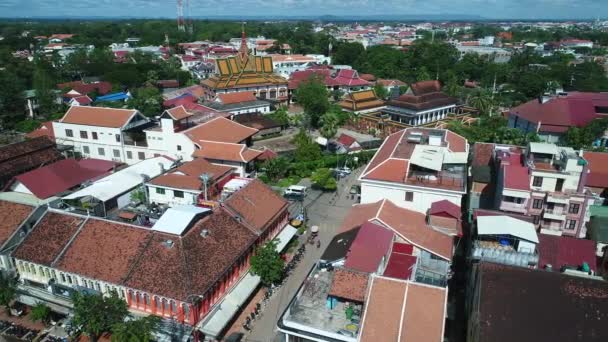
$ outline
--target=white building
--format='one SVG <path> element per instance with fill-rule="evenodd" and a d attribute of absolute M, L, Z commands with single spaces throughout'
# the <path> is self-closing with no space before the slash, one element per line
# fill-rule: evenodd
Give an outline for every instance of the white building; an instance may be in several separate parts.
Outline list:
<path fill-rule="evenodd" d="M 187 111 L 181 106 L 165 111 L 160 118 L 160 124 L 151 121 L 136 110 L 117 109 L 97 107 L 79 107 L 70 108 L 61 120 L 53 123 L 56 140 L 58 144 L 73 146 L 75 151 L 86 157 L 118 161 L 131 164 L 153 157 L 163 155 L 186 161 L 192 160 L 194 152 L 202 149 L 202 155 L 209 151 L 214 163 L 223 164 L 237 163 L 242 177 L 251 170 L 251 162 L 262 152 L 249 149 L 251 137 L 257 133 L 257 129 L 247 127 L 223 117 L 218 112 L 200 113 L 195 114 Z M 216 143 L 225 143 L 228 148 L 216 149 Z"/>
<path fill-rule="evenodd" d="M 426 214 L 432 203 L 443 200 L 447 200 L 461 207 L 462 198 L 466 193 L 467 162 L 469 147 L 466 139 L 448 130 L 421 128 L 408 128 L 387 137 L 374 157 L 364 170 L 359 179 L 361 183 L 361 203 L 373 203 L 383 199 L 388 199 L 399 206 Z"/>
<path fill-rule="evenodd" d="M 223 185 L 231 179 L 234 174 L 235 169 L 229 166 L 215 165 L 210 163 L 202 158 L 197 158 L 192 161 L 183 164 L 174 169 L 172 169 L 146 183 L 149 195 L 149 201 L 161 204 L 168 204 L 169 206 L 180 205 L 188 205 L 197 204 L 201 201 L 205 201 L 205 190 L 207 200 L 215 200 L 219 195 Z"/>
<path fill-rule="evenodd" d="M 289 78 L 293 72 L 304 70 L 314 64 L 322 64 L 331 65 L 331 57 L 327 57 L 323 55 L 311 54 L 307 55 L 295 54 L 289 55 L 271 54 L 273 66 L 274 72 L 285 78 Z"/>
<path fill-rule="evenodd" d="M 223 112 L 228 112 L 235 115 L 251 113 L 261 113 L 265 114 L 271 112 L 271 106 L 270 102 L 263 100 L 258 100 L 252 91 L 244 91 L 240 92 L 221 94 L 217 94 L 216 98 L 212 101 L 203 103 L 205 106 Z"/>

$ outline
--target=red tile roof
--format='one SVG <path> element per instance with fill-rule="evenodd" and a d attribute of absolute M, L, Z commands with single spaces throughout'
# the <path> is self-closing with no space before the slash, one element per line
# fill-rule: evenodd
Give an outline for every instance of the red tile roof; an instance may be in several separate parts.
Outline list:
<path fill-rule="evenodd" d="M 359 339 L 361 341 L 439 341 L 443 340 L 446 311 L 447 289 L 382 277 L 373 277 L 364 312 Z"/>
<path fill-rule="evenodd" d="M 402 81 L 395 79 L 378 79 L 376 83 L 378 83 L 384 86 L 385 87 L 393 87 L 398 86 L 396 87 L 406 86 L 406 83 Z"/>
<path fill-rule="evenodd" d="M 65 159 L 22 174 L 15 177 L 15 180 L 21 183 L 39 199 L 45 199 L 59 194 L 83 183 L 88 180 L 93 180 L 101 177 L 107 174 L 113 169 L 113 162 L 106 163 L 106 168 L 97 170 L 83 167 L 76 159 Z"/>
<path fill-rule="evenodd" d="M 198 158 L 204 158 L 212 162 L 215 161 L 232 161 L 236 162 L 247 163 L 257 158 L 263 151 L 256 150 L 249 148 L 244 144 L 238 144 L 218 142 L 208 141 L 203 141 L 199 143 L 201 148 L 194 151 L 193 157 Z"/>
<path fill-rule="evenodd" d="M 45 121 L 47 122 L 43 122 L 39 128 L 25 135 L 28 139 L 32 139 L 37 137 L 44 136 L 54 141 L 54 133 L 52 121 Z"/>
<path fill-rule="evenodd" d="M 368 283 L 369 276 L 367 274 L 339 268 L 334 270 L 334 273 L 331 286 L 329 293 L 330 296 L 337 297 L 351 301 L 364 302 Z"/>
<path fill-rule="evenodd" d="M 586 151 L 583 153 L 583 157 L 588 163 L 589 172 L 587 175 L 586 182 L 585 186 L 600 188 L 608 188 L 608 153 L 600 152 L 594 152 Z"/>
<path fill-rule="evenodd" d="M 418 257 L 412 255 L 413 251 L 413 246 L 408 244 L 400 243 L 395 242 L 385 270 L 383 276 L 388 277 L 406 280 L 410 279 L 412 273 Z"/>
<path fill-rule="evenodd" d="M 521 117 L 532 123 L 541 123 L 540 131 L 559 132 L 564 132 L 570 127 L 582 127 L 588 125 L 592 120 L 605 116 L 596 113 L 595 107 L 605 107 L 608 103 L 608 93 L 594 93 L 572 92 L 565 96 L 561 96 L 553 98 L 542 104 L 537 100 L 532 100 L 514 108 L 510 111 L 511 115 Z"/>
<path fill-rule="evenodd" d="M 125 280 L 132 265 L 143 251 L 151 237 L 151 231 L 145 229 L 97 219 L 89 219 L 84 225 L 79 233 L 56 264 L 58 269 L 88 277 L 117 284 L 121 284 Z"/>
<path fill-rule="evenodd" d="M 457 205 L 448 200 L 443 200 L 432 203 L 429 211 L 429 215 L 448 216 L 459 220 L 462 216 L 461 208 Z"/>
<path fill-rule="evenodd" d="M 346 147 L 350 147 L 352 144 L 356 142 L 356 139 L 346 134 L 342 133 L 336 141 Z"/>
<path fill-rule="evenodd" d="M 563 236 L 555 236 L 543 234 L 539 234 L 539 243 L 537 247 L 539 255 L 539 268 L 544 269 L 546 265 L 550 264 L 554 270 L 558 271 L 563 266 L 575 266 L 579 267 L 586 262 L 592 270 L 596 270 L 596 257 L 595 253 L 596 249 L 595 240 L 579 239 Z"/>
<path fill-rule="evenodd" d="M 159 176 L 150 180 L 150 184 L 179 189 L 195 190 L 199 191 L 203 189 L 203 184 L 199 177 L 204 173 L 210 174 L 210 182 L 209 186 L 214 186 L 217 181 L 232 173 L 235 169 L 229 166 L 212 164 L 202 158 L 197 158 Z"/>
<path fill-rule="evenodd" d="M 506 165 L 502 165 L 503 171 L 503 183 L 505 189 L 521 190 L 528 191 L 530 190 L 530 177 L 528 167 L 522 166 L 517 158 L 521 158 L 519 154 L 513 154 L 513 159 L 517 162 L 510 164 Z"/>
<path fill-rule="evenodd" d="M 131 288 L 143 290 L 155 294 L 184 301 L 192 294 L 205 295 L 209 288 L 219 280 L 220 276 L 230 268 L 253 244 L 257 236 L 250 231 L 221 209 L 204 218 L 182 237 L 166 234 L 154 233 L 147 247 L 132 267 L 125 285 Z M 171 248 L 167 247 L 166 240 L 170 240 L 174 243 Z M 201 230 L 207 230 L 207 237 L 201 236 Z"/>
<path fill-rule="evenodd" d="M 486 143 L 476 142 L 473 146 L 473 155 L 472 166 L 489 166 L 492 162 L 495 145 L 492 143 Z"/>
<path fill-rule="evenodd" d="M 131 109 L 119 109 L 100 107 L 78 106 L 74 106 L 69 108 L 67 112 L 59 122 L 72 124 L 118 128 L 125 126 L 137 112 L 137 110 Z"/>
<path fill-rule="evenodd" d="M 21 142 L 7 145 L 0 147 L 0 184 L 4 184 L 15 176 L 22 173 L 64 158 L 56 148 L 54 142 L 46 137 L 42 136 Z"/>
<path fill-rule="evenodd" d="M 221 103 L 225 105 L 238 103 L 255 101 L 257 100 L 253 92 L 244 91 L 242 92 L 238 92 L 222 94 L 217 94 L 217 98 Z"/>
<path fill-rule="evenodd" d="M 0 248 L 6 242 L 17 229 L 33 211 L 33 207 L 26 205 L 0 200 Z"/>
<path fill-rule="evenodd" d="M 91 98 L 89 96 L 85 95 L 81 96 L 78 96 L 73 98 L 72 100 L 77 102 L 81 105 L 88 105 L 93 102 Z"/>
<path fill-rule="evenodd" d="M 370 86 L 371 83 L 359 77 L 357 71 L 348 69 L 335 70 L 328 68 L 315 68 L 317 67 L 299 71 L 297 71 L 291 74 L 288 85 L 289 89 L 297 89 L 300 83 L 307 81 L 313 77 L 318 77 L 327 86 L 349 86 L 353 87 L 362 86 Z"/>
<path fill-rule="evenodd" d="M 218 117 L 182 132 L 196 144 L 201 144 L 202 141 L 207 141 L 231 143 L 237 144 L 242 142 L 255 135 L 258 131 L 257 129 L 251 128 L 222 117 Z"/>
<path fill-rule="evenodd" d="M 420 213 L 399 207 L 387 199 L 373 203 L 356 205 L 349 211 L 342 224 L 339 231 L 344 232 L 357 227 L 368 221 L 370 221 L 388 228 L 405 240 L 419 248 L 441 257 L 447 260 L 451 260 L 453 253 L 453 238 L 435 230 L 427 224 L 425 215 Z"/>
<path fill-rule="evenodd" d="M 169 114 L 174 120 L 178 121 L 192 116 L 193 114 L 189 112 L 185 109 L 183 105 L 180 105 L 166 110 L 165 112 Z"/>
<path fill-rule="evenodd" d="M 277 156 L 278 158 L 278 154 L 270 149 L 266 148 L 265 148 L 262 153 L 257 158 L 257 160 L 264 161 L 276 158 Z"/>
<path fill-rule="evenodd" d="M 393 241 L 394 233 L 390 230 L 368 221 L 363 223 L 355 239 L 352 244 L 346 257 L 345 268 L 351 269 L 362 272 L 371 273 L 375 273 L 378 269 L 380 264 L 388 253 Z"/>
<path fill-rule="evenodd" d="M 166 99 L 163 103 L 163 107 L 166 108 L 176 107 L 180 106 L 184 106 L 187 104 L 197 103 L 198 99 L 190 94 L 187 94 L 182 96 L 167 100 Z"/>
<path fill-rule="evenodd" d="M 38 222 L 33 230 L 19 246 L 15 251 L 13 255 L 15 258 L 36 263 L 41 265 L 52 266 L 56 259 L 70 240 L 76 233 L 83 222 L 84 218 L 64 213 L 47 212 L 42 219 Z"/>
<path fill-rule="evenodd" d="M 91 93 L 95 91 L 100 95 L 104 95 L 108 93 L 112 90 L 112 84 L 108 82 L 85 83 L 81 81 L 72 82 L 57 84 L 57 88 L 62 90 L 65 89 L 69 89 L 74 90 L 82 95 L 86 95 Z"/>
<path fill-rule="evenodd" d="M 257 233 L 262 233 L 279 217 L 283 215 L 287 210 L 288 202 L 265 184 L 258 180 L 252 180 L 244 187 L 232 195 L 224 202 L 224 206 L 232 213 L 238 215 L 250 227 Z"/>

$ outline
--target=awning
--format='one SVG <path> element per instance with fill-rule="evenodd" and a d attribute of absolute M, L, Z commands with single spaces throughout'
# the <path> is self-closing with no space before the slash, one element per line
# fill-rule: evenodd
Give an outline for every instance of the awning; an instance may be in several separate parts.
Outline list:
<path fill-rule="evenodd" d="M 297 232 L 297 229 L 290 225 L 286 225 L 284 228 L 275 238 L 278 242 L 276 248 L 277 251 L 280 252 L 286 247 L 289 242 Z"/>
<path fill-rule="evenodd" d="M 260 277 L 247 273 L 241 280 L 208 315 L 199 327 L 199 330 L 209 337 L 217 337 L 223 330 L 226 325 L 232 318 L 245 301 L 254 291 L 260 282 Z"/>
<path fill-rule="evenodd" d="M 218 336 L 223 330 L 228 323 L 257 287 L 260 283 L 260 277 L 247 273 L 239 282 L 207 316 L 199 326 L 198 329 L 206 335 L 212 337 Z M 278 242 L 276 249 L 279 253 L 284 249 L 298 230 L 290 225 L 286 225 L 280 233 L 275 238 Z"/>

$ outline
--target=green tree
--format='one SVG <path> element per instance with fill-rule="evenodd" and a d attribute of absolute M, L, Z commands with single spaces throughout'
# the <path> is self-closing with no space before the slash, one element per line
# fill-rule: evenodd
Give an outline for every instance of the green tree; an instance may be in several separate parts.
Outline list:
<path fill-rule="evenodd" d="M 330 106 L 326 87 L 320 79 L 316 77 L 311 77 L 310 79 L 304 82 L 300 83 L 295 93 L 296 100 L 302 106 L 307 117 L 307 124 L 313 127 L 318 127 L 320 116 L 327 112 Z"/>
<path fill-rule="evenodd" d="M 265 174 L 268 178 L 270 180 L 274 182 L 285 176 L 288 170 L 289 164 L 288 160 L 282 157 L 278 157 L 276 158 L 270 159 L 264 162 L 261 167 L 265 170 Z"/>
<path fill-rule="evenodd" d="M 16 293 L 17 285 L 15 279 L 11 277 L 5 273 L 0 273 L 0 305 L 4 306 L 7 312 L 10 312 L 10 304 L 15 297 Z"/>
<path fill-rule="evenodd" d="M 339 119 L 336 113 L 332 112 L 326 112 L 320 119 L 321 126 L 320 131 L 321 135 L 328 140 L 333 138 L 336 135 L 338 127 Z"/>
<path fill-rule="evenodd" d="M 139 88 L 134 90 L 132 94 L 133 97 L 127 101 L 127 106 L 130 108 L 137 108 L 140 112 L 146 116 L 151 117 L 162 114 L 162 107 L 163 99 L 161 94 L 157 87 L 146 87 L 144 88 Z"/>
<path fill-rule="evenodd" d="M 251 258 L 251 270 L 254 275 L 260 276 L 261 281 L 266 287 L 276 283 L 282 279 L 284 268 L 284 261 L 281 257 L 279 252 L 275 249 L 278 243 L 276 240 L 271 240 L 264 244 L 264 245 L 257 248 L 255 253 Z"/>
<path fill-rule="evenodd" d="M 73 317 L 72 322 L 75 327 L 80 327 L 81 331 L 89 337 L 91 341 L 96 342 L 104 332 L 109 332 L 115 324 L 123 323 L 128 314 L 127 303 L 114 292 L 109 296 L 104 296 L 100 294 L 90 294 L 77 292 L 72 295 L 73 307 Z"/>
<path fill-rule="evenodd" d="M 416 75 L 416 81 L 419 82 L 424 81 L 431 80 L 431 77 L 426 67 L 422 66 L 418 71 Z"/>
<path fill-rule="evenodd" d="M 491 91 L 481 88 L 477 88 L 468 96 L 467 101 L 468 105 L 478 110 L 481 116 L 486 116 L 491 115 L 494 106 L 494 102 Z"/>
<path fill-rule="evenodd" d="M 154 316 L 148 316 L 114 324 L 111 329 L 112 333 L 111 340 L 118 342 L 148 342 L 154 340 L 154 333 L 159 327 L 161 321 L 160 317 Z"/>
<path fill-rule="evenodd" d="M 45 304 L 41 302 L 39 302 L 31 308 L 30 319 L 34 322 L 40 321 L 44 323 L 44 324 L 48 324 L 48 323 L 50 319 L 51 311 L 49 307 Z"/>
<path fill-rule="evenodd" d="M 311 176 L 311 181 L 315 187 L 322 189 L 326 191 L 335 191 L 337 188 L 337 183 L 335 179 L 332 174 L 332 171 L 328 168 L 320 168 L 315 171 Z"/>
<path fill-rule="evenodd" d="M 340 43 L 335 46 L 335 52 L 333 53 L 332 60 L 333 64 L 338 65 L 353 65 L 360 55 L 365 54 L 365 49 L 362 44 L 358 43 L 352 43 L 346 42 L 344 43 Z"/>
<path fill-rule="evenodd" d="M 383 99 L 384 99 L 388 98 L 389 94 L 387 89 L 380 83 L 376 83 L 373 88 L 374 92 L 378 98 Z"/>
<path fill-rule="evenodd" d="M 306 162 L 313 161 L 317 160 L 321 158 L 321 150 L 318 144 L 312 140 L 312 138 L 308 135 L 304 129 L 301 129 L 299 133 L 294 137 L 294 142 L 296 146 L 295 155 L 295 160 L 298 162 Z"/>
<path fill-rule="evenodd" d="M 289 115 L 287 109 L 283 107 L 281 107 L 272 113 L 268 114 L 268 117 L 277 123 L 284 127 L 289 125 Z"/>
<path fill-rule="evenodd" d="M 11 71 L 2 71 L 0 74 L 0 127 L 5 129 L 12 126 L 17 122 L 22 120 L 25 116 L 25 101 L 23 96 L 23 92 L 25 89 L 19 77 Z"/>

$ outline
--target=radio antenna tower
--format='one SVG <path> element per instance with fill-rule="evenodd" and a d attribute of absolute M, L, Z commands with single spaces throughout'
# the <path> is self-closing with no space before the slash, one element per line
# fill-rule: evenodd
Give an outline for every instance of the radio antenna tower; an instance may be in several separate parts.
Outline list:
<path fill-rule="evenodd" d="M 186 0 L 186 27 L 187 31 L 189 34 L 193 34 L 193 26 L 192 17 L 191 13 L 190 0 Z"/>
<path fill-rule="evenodd" d="M 183 13 L 183 4 L 182 0 L 177 0 L 177 20 L 178 30 L 183 32 L 185 29 Z"/>

